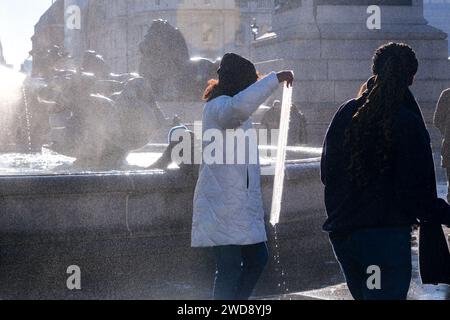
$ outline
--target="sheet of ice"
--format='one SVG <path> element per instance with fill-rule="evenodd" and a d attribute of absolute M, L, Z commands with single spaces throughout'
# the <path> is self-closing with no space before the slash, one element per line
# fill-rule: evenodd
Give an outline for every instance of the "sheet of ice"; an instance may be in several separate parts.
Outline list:
<path fill-rule="evenodd" d="M 286 158 L 289 128 L 290 122 L 290 112 L 292 104 L 292 87 L 288 88 L 286 85 L 283 92 L 283 98 L 281 114 L 279 138 L 278 143 L 277 162 L 276 162 L 274 183 L 273 192 L 271 215 L 270 223 L 275 227 L 280 222 L 281 203 L 282 201 L 285 172 Z"/>

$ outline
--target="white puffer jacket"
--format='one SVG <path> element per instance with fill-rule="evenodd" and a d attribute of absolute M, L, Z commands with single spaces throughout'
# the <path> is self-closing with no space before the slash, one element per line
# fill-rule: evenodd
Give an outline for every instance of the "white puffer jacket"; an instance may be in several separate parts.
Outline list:
<path fill-rule="evenodd" d="M 257 164 L 249 164 L 249 149 L 253 147 L 247 144 L 245 164 L 208 164 L 204 161 L 201 167 L 194 198 L 194 207 L 192 233 L 192 247 L 208 247 L 230 245 L 250 245 L 267 241 L 264 216 L 261 188 L 259 158 Z M 276 73 L 271 73 L 234 97 L 222 96 L 212 100 L 206 104 L 203 114 L 203 132 L 212 129 L 220 130 L 226 147 L 226 130 L 231 129 L 241 129 L 245 131 L 253 128 L 251 116 L 259 107 L 280 86 Z M 209 145 L 211 141 L 204 141 L 203 148 Z M 226 148 L 224 148 L 223 158 L 227 159 Z M 235 144 L 235 155 L 238 146 Z"/>

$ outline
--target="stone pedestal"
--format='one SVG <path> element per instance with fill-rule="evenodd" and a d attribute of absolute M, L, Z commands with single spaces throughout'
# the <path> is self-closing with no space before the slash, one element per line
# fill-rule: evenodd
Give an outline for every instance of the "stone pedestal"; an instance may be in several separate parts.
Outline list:
<path fill-rule="evenodd" d="M 370 30 L 367 26 L 367 19 L 372 15 L 366 12 L 369 6 L 368 1 L 300 0 L 301 4 L 285 10 L 279 10 L 274 14 L 273 32 L 262 36 L 255 43 L 255 59 L 261 72 L 286 68 L 295 70 L 297 79 L 294 90 L 294 101 L 306 114 L 309 125 L 309 133 L 314 144 L 320 144 L 331 118 L 342 103 L 356 96 L 362 83 L 371 75 L 371 59 L 377 47 L 390 41 L 399 41 L 411 44 L 420 59 L 420 70 L 413 89 L 424 111 L 427 121 L 430 121 L 438 98 L 443 89 L 450 87 L 450 63 L 448 59 L 448 49 L 447 34 L 428 25 L 423 16 L 423 0 L 396 0 L 384 1 L 381 7 L 381 30 Z"/>

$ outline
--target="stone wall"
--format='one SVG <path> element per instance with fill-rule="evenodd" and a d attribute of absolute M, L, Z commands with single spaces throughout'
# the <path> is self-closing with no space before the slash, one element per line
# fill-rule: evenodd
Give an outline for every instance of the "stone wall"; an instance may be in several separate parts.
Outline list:
<path fill-rule="evenodd" d="M 121 298 L 179 299 L 210 298 L 214 263 L 209 249 L 190 249 L 190 233 L 195 176 L 175 170 L 168 172 L 56 176 L 41 177 L 13 177 L 0 179 L 1 208 L 0 223 L 0 298 L 38 298 L 108 299 Z M 325 234 L 320 230 L 325 218 L 323 203 L 323 189 L 319 179 L 319 164 L 316 159 L 288 166 L 281 221 L 277 229 L 277 243 L 274 234 L 275 230 L 269 226 L 271 253 L 278 255 L 285 274 L 283 275 L 276 260 L 272 260 L 257 290 L 257 295 L 270 295 L 311 289 L 342 280 Z M 71 265 L 78 265 L 82 272 L 82 290 L 77 293 L 66 290 L 66 268 Z M 269 212 L 273 180 L 269 177 L 263 177 L 265 209 Z"/>

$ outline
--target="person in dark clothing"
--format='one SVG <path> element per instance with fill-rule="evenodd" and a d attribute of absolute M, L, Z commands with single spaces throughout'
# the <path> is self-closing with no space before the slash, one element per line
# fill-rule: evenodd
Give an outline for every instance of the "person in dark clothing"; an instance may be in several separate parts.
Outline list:
<path fill-rule="evenodd" d="M 337 258 L 340 263 L 353 297 L 358 300 L 382 299 L 387 300 L 402 300 L 407 298 L 411 277 L 411 227 L 421 222 L 437 222 L 441 224 L 450 224 L 450 206 L 443 200 L 437 197 L 435 173 L 429 133 L 426 128 L 421 111 L 413 95 L 409 89 L 418 70 L 418 61 L 412 48 L 404 44 L 390 43 L 379 48 L 373 58 L 373 76 L 367 83 L 365 92 L 358 98 L 345 103 L 337 112 L 327 132 L 324 144 L 321 167 L 321 177 L 325 187 L 325 199 L 328 218 L 323 229 L 328 232 Z M 371 287 L 369 283 L 374 267 L 379 268 L 381 286 Z"/>
<path fill-rule="evenodd" d="M 441 152 L 442 158 L 442 167 L 446 169 L 447 175 L 448 180 L 450 181 L 450 89 L 446 89 L 448 90 L 443 91 L 440 97 L 435 114 L 434 119 L 434 124 L 439 130 L 443 137 Z M 447 200 L 450 202 L 450 183 L 449 183 Z"/>

